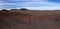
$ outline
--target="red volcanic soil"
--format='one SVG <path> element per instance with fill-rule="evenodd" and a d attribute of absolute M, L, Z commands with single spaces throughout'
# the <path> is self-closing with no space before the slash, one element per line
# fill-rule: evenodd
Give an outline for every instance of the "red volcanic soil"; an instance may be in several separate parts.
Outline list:
<path fill-rule="evenodd" d="M 25 13 L 21 13 L 20 11 L 20 13 L 16 12 L 6 11 L 8 12 L 4 11 L 0 11 L 0 29 L 60 29 L 60 14 L 56 13 L 58 14 L 54 13 L 53 15 L 53 13 L 49 15 L 47 14 L 37 15 L 39 16 L 30 14 Z"/>

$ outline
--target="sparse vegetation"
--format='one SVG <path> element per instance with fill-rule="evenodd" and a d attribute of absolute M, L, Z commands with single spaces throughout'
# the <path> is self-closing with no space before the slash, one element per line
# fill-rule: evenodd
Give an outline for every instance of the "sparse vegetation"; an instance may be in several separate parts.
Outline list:
<path fill-rule="evenodd" d="M 55 19 L 55 22 L 60 22 L 60 19 Z"/>
<path fill-rule="evenodd" d="M 60 22 L 59 21 L 60 21 L 60 11 L 42 11 L 40 12 L 40 11 L 36 11 L 34 10 L 32 11 L 32 10 L 27 11 L 25 10 L 25 11 L 17 11 L 15 12 L 14 10 L 13 11 L 3 12 L 3 11 L 6 11 L 4 8 L 2 11 L 0 11 L 0 29 L 60 29 Z M 23 9 L 24 10 L 24 9 Z M 13 12 L 14 11 L 14 12 Z M 24 12 L 24 13 L 23 13 Z M 56 23 L 55 22 L 56 22 Z"/>
<path fill-rule="evenodd" d="M 27 29 L 32 29 L 32 27 L 28 27 Z"/>

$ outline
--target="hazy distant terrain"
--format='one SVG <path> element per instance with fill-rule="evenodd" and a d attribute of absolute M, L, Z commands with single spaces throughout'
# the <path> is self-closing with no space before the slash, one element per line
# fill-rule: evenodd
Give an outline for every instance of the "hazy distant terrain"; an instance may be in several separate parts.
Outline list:
<path fill-rule="evenodd" d="M 47 11 L 46 9 L 46 11 L 34 10 L 21 10 L 17 11 L 19 10 L 13 11 L 15 10 L 10 10 L 8 11 L 0 11 L 0 29 L 60 29 L 60 10 L 51 11 Z"/>

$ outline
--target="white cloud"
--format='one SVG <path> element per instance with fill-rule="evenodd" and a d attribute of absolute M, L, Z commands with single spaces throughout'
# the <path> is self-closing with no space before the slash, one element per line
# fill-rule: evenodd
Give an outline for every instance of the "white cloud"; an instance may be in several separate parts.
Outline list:
<path fill-rule="evenodd" d="M 60 8 L 60 4 L 56 3 L 50 2 L 47 0 L 25 0 L 24 1 L 28 1 L 30 2 L 18 3 L 4 3 L 2 0 L 0 3 L 0 8 L 4 8 L 7 7 L 5 8 L 9 7 L 7 8 L 11 7 L 10 8 L 14 7 L 15 8 L 25 7 L 31 9 L 43 9 L 41 10 L 46 9 L 59 9 Z M 23 1 L 23 0 L 9 0 L 12 1 Z M 15 7 L 15 6 L 16 6 L 17 7 Z"/>
<path fill-rule="evenodd" d="M 46 7 L 22 7 L 25 8 L 32 10 L 60 10 L 60 7 L 48 7 L 44 6 Z"/>
<path fill-rule="evenodd" d="M 27 0 L 8 0 L 11 1 L 29 1 Z"/>
<path fill-rule="evenodd" d="M 27 6 L 32 5 L 37 5 L 35 6 L 40 5 L 41 7 L 41 3 L 43 5 L 47 5 L 56 6 L 60 5 L 60 4 L 49 2 L 25 2 L 27 3 L 22 3 Z"/>
<path fill-rule="evenodd" d="M 32 2 L 40 2 L 47 1 L 49 0 L 29 0 Z"/>

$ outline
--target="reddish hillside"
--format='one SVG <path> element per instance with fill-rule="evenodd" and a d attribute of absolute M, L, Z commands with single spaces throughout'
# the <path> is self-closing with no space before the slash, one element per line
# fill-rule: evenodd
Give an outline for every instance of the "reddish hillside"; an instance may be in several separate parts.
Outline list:
<path fill-rule="evenodd" d="M 24 13 L 18 12 L 20 13 L 16 12 L 12 12 L 10 11 L 4 12 L 6 11 L 0 11 L 0 29 L 60 29 L 60 14 L 58 13 L 53 13 L 55 14 L 51 13 L 52 14 L 48 15 L 50 13 L 46 14 L 45 13 L 41 15 L 35 15 L 37 16 L 30 14 Z"/>

